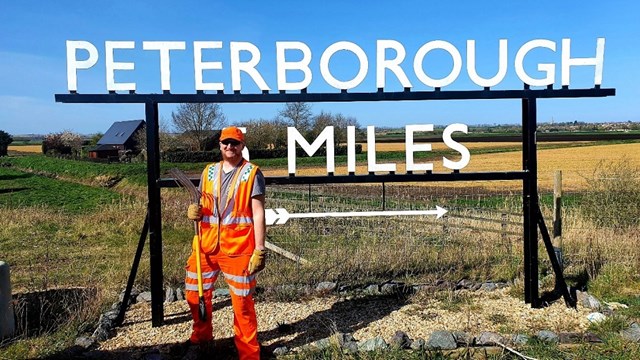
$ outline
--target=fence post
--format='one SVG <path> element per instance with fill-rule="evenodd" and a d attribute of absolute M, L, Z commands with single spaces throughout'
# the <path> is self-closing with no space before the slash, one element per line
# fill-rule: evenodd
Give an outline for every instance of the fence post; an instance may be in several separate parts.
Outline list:
<path fill-rule="evenodd" d="M 554 179 L 554 199 L 553 206 L 554 204 L 553 227 L 553 244 L 555 255 L 562 270 L 563 267 L 562 242 L 562 218 L 561 214 L 562 204 L 562 171 L 556 169 Z"/>
<path fill-rule="evenodd" d="M 12 298 L 9 265 L 2 261 L 0 261 L 0 339 L 12 336 L 15 331 L 15 321 L 12 303 Z"/>
<path fill-rule="evenodd" d="M 507 215 L 506 213 L 502 213 L 501 216 L 501 233 L 502 241 L 505 242 L 506 242 L 507 238 L 507 233 L 506 235 L 507 227 Z"/>

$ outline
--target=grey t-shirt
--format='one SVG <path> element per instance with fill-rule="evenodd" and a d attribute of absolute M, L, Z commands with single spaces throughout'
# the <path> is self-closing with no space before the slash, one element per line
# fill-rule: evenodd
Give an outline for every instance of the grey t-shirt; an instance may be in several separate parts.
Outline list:
<path fill-rule="evenodd" d="M 235 174 L 241 166 L 237 166 L 227 173 L 226 173 L 221 169 L 222 172 L 221 177 L 221 199 L 225 199 L 223 200 L 226 201 L 228 194 L 231 182 Z M 251 193 L 251 198 L 261 195 L 265 195 L 266 186 L 264 177 L 260 170 L 258 169 Z"/>
<path fill-rule="evenodd" d="M 221 177 L 221 190 L 220 188 L 221 197 L 219 200 L 220 206 L 224 206 L 226 202 L 231 184 L 232 178 L 233 180 L 235 173 L 243 166 L 236 166 L 230 171 L 226 173 L 221 169 L 222 172 Z M 251 193 L 252 198 L 257 196 L 266 194 L 266 188 L 264 174 L 258 169 Z M 201 181 L 199 188 L 202 191 L 202 183 Z"/>

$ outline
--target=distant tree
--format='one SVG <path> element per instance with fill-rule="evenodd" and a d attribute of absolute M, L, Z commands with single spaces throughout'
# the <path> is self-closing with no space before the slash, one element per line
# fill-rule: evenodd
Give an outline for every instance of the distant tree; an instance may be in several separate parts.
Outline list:
<path fill-rule="evenodd" d="M 174 126 L 187 140 L 191 149 L 200 151 L 205 150 L 208 141 L 211 136 L 211 131 L 223 128 L 226 123 L 226 119 L 219 104 L 209 103 L 183 103 L 178 106 L 176 111 L 171 113 L 172 121 Z"/>
<path fill-rule="evenodd" d="M 97 146 L 98 141 L 105 135 L 102 133 L 96 133 L 92 135 L 91 136 L 87 145 L 93 147 Z"/>
<path fill-rule="evenodd" d="M 240 123 L 238 125 L 247 129 L 247 133 L 245 137 L 247 146 L 249 150 L 256 149 L 269 149 L 286 147 L 287 135 L 286 125 L 280 120 L 276 118 L 272 120 L 262 119 L 253 119 L 246 122 Z"/>
<path fill-rule="evenodd" d="M 171 132 L 171 127 L 166 119 L 162 118 L 159 122 L 159 148 L 161 152 L 169 151 L 180 147 L 180 138 Z M 147 143 L 146 127 L 144 126 L 134 134 L 134 138 L 136 142 L 136 150 L 146 155 Z"/>
<path fill-rule="evenodd" d="M 286 103 L 284 109 L 280 110 L 279 115 L 280 119 L 284 122 L 286 126 L 295 127 L 301 134 L 306 135 L 312 128 L 312 121 L 313 115 L 311 111 L 311 106 L 309 103 L 299 102 L 295 102 L 291 103 Z"/>
<path fill-rule="evenodd" d="M 349 116 L 345 116 L 340 113 L 334 115 L 328 112 L 322 111 L 319 115 L 315 116 L 312 121 L 312 128 L 309 134 L 311 139 L 316 137 L 328 126 L 334 126 L 334 137 L 336 145 L 342 145 L 346 144 L 347 136 L 347 126 L 354 126 L 356 129 L 356 138 L 363 136 L 361 127 L 356 118 Z"/>
<path fill-rule="evenodd" d="M 6 156 L 8 152 L 8 145 L 12 143 L 13 139 L 11 135 L 4 131 L 0 130 L 0 156 Z"/>

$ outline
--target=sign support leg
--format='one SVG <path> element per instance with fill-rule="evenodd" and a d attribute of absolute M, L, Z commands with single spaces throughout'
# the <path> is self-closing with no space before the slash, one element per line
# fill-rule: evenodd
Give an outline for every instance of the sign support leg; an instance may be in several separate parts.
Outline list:
<path fill-rule="evenodd" d="M 158 113 L 158 103 L 148 102 L 145 105 L 146 122 L 147 144 L 147 158 L 148 206 L 150 257 L 150 275 L 152 322 L 152 327 L 157 327 L 162 325 L 164 316 L 163 311 L 163 279 L 162 256 L 161 215 L 160 187 L 158 183 L 160 176 L 159 128 Z"/>

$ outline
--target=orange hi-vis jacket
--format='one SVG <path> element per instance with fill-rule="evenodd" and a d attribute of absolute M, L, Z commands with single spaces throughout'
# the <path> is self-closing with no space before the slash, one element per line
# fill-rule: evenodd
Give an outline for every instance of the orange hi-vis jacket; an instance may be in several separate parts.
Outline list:
<path fill-rule="evenodd" d="M 221 198 L 222 162 L 207 165 L 202 174 L 200 187 L 202 192 L 201 202 L 202 210 L 202 219 L 200 223 L 201 243 L 201 250 L 207 254 L 213 253 L 219 245 L 222 252 L 228 255 L 251 255 L 255 248 L 253 217 L 251 202 L 251 195 L 258 167 L 243 159 L 230 184 L 228 194 L 225 198 Z"/>

